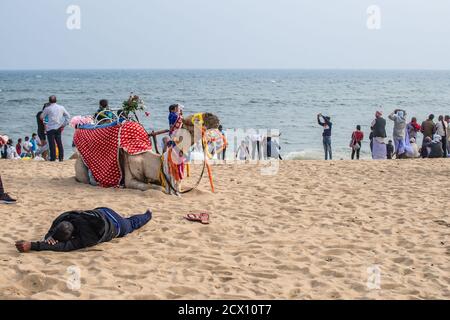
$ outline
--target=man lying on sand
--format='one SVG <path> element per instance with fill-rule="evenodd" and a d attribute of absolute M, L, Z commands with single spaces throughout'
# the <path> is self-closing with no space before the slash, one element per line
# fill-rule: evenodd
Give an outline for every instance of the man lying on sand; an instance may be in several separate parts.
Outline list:
<path fill-rule="evenodd" d="M 19 252 L 40 251 L 44 250 L 66 252 L 93 246 L 103 242 L 108 242 L 115 238 L 123 237 L 147 224 L 152 219 L 152 213 L 149 209 L 143 214 L 133 216 L 129 218 L 124 218 L 110 208 L 97 208 L 93 210 L 81 211 L 72 211 L 61 214 L 53 223 L 43 241 L 35 242 L 20 241 L 16 242 L 16 247 Z"/>

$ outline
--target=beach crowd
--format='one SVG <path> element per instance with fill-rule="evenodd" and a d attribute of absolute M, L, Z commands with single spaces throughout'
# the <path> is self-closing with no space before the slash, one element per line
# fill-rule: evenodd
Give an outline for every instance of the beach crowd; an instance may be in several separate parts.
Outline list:
<path fill-rule="evenodd" d="M 375 113 L 375 117 L 370 126 L 371 131 L 369 136 L 372 159 L 378 160 L 391 159 L 424 158 L 446 158 L 450 156 L 450 115 L 440 115 L 435 122 L 435 115 L 431 114 L 426 120 L 419 124 L 416 117 L 412 117 L 408 123 L 406 110 L 397 109 L 388 115 L 388 119 L 394 123 L 393 130 L 392 139 L 387 140 L 387 135 L 386 128 L 387 122 L 380 110 Z M 323 144 L 325 156 L 325 160 L 332 160 L 332 149 L 331 142 L 332 128 L 333 124 L 330 117 L 318 113 L 317 118 L 318 124 L 323 127 Z M 364 133 L 361 129 L 361 125 L 357 125 L 356 130 L 352 133 L 349 146 L 351 149 L 351 159 L 359 159 L 364 137 Z M 423 137 L 420 146 L 417 140 L 420 132 Z"/>

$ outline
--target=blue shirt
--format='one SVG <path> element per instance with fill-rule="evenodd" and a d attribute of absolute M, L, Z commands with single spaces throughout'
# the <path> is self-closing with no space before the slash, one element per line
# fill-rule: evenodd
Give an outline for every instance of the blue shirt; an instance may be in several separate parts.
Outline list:
<path fill-rule="evenodd" d="M 178 118 L 178 114 L 175 112 L 170 112 L 168 118 L 170 128 L 171 127 L 175 124 Z"/>

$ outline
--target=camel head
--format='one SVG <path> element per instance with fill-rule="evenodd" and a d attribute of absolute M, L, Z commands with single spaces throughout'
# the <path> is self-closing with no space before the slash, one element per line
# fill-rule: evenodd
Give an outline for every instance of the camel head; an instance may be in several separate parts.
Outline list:
<path fill-rule="evenodd" d="M 191 145 L 192 145 L 198 142 L 201 138 L 201 133 L 197 132 L 192 120 L 194 116 L 195 115 L 190 115 L 183 119 L 183 128 L 189 131 L 189 132 L 191 136 Z M 220 119 L 215 115 L 211 113 L 202 113 L 203 121 L 203 125 L 207 130 L 210 129 L 216 129 L 219 127 L 220 123 Z"/>

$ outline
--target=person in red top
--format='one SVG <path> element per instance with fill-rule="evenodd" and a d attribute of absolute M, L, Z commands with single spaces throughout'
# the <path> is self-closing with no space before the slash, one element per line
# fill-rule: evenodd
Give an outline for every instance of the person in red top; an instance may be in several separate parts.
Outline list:
<path fill-rule="evenodd" d="M 360 150 L 362 145 L 362 141 L 364 138 L 364 134 L 361 130 L 361 126 L 357 124 L 356 131 L 353 132 L 351 140 L 350 146 L 352 149 L 351 159 L 353 160 L 356 153 L 357 160 L 359 160 L 360 156 Z"/>
<path fill-rule="evenodd" d="M 22 139 L 20 138 L 19 137 L 18 142 L 16 145 L 16 151 L 19 156 L 21 156 L 22 152 Z"/>

